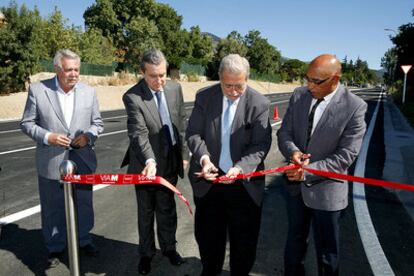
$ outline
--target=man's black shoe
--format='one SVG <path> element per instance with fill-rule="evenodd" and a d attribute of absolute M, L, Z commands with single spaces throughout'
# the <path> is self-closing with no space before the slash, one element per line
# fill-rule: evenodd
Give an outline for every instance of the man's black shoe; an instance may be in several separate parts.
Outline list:
<path fill-rule="evenodd" d="M 141 257 L 138 265 L 138 270 L 139 274 L 144 275 L 148 274 L 151 270 L 151 257 L 146 256 L 142 256 L 144 257 Z"/>
<path fill-rule="evenodd" d="M 170 251 L 166 251 L 162 254 L 167 257 L 172 265 L 178 266 L 184 263 L 185 261 L 176 250 L 168 250 Z"/>
<path fill-rule="evenodd" d="M 64 252 L 50 252 L 48 256 L 48 264 L 50 268 L 52 268 L 57 267 L 60 263 L 60 258 L 62 257 L 63 253 Z"/>
<path fill-rule="evenodd" d="M 99 253 L 99 251 L 95 245 L 91 244 L 87 244 L 86 246 L 80 247 L 81 251 L 82 251 L 87 255 L 91 257 L 96 257 Z"/>

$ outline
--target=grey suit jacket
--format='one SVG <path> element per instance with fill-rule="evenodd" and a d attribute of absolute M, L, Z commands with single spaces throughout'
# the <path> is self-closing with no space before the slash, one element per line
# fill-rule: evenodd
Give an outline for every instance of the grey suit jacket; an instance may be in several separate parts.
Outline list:
<path fill-rule="evenodd" d="M 326 108 L 315 129 L 306 149 L 308 121 L 308 115 L 312 99 L 310 92 L 306 87 L 297 88 L 291 97 L 288 109 L 284 117 L 282 125 L 277 133 L 279 150 L 288 161 L 295 150 L 311 154 L 309 168 L 346 174 L 348 169 L 358 155 L 366 128 L 365 115 L 368 106 L 362 99 L 346 90 L 341 84 L 336 93 Z M 308 183 L 319 183 L 309 188 L 302 184 L 296 188 L 301 190 L 304 204 L 314 209 L 333 211 L 344 209 L 348 204 L 348 183 L 343 183 L 306 173 L 305 178 Z"/>
<path fill-rule="evenodd" d="M 163 147 L 165 136 L 161 131 L 162 127 L 161 119 L 157 107 L 155 100 L 144 79 L 127 91 L 123 96 L 123 100 L 128 117 L 127 126 L 130 143 L 127 155 L 127 161 L 122 163 L 129 163 L 128 170 L 129 173 L 141 173 L 145 165 L 146 160 L 151 158 L 156 160 L 157 164 L 157 175 L 163 176 L 167 165 L 166 155 Z M 164 91 L 168 107 L 176 141 L 181 153 L 181 160 L 178 160 L 179 164 L 179 176 L 184 177 L 182 159 L 188 159 L 188 150 L 184 142 L 185 126 L 185 111 L 181 86 L 175 82 L 167 80 Z"/>
<path fill-rule="evenodd" d="M 97 166 L 97 161 L 93 146 L 99 134 L 103 132 L 103 122 L 100 113 L 96 93 L 94 89 L 84 84 L 78 83 L 75 89 L 75 98 L 73 115 L 70 126 L 67 125 L 58 99 L 56 83 L 56 78 L 53 78 L 31 84 L 28 92 L 28 96 L 22 119 L 20 123 L 22 131 L 30 137 L 37 143 L 36 154 L 36 161 L 38 173 L 42 177 L 55 180 L 60 179 L 59 168 L 62 161 L 66 158 L 64 148 L 44 144 L 43 140 L 47 132 L 52 132 L 70 135 L 72 139 L 82 133 L 85 133 L 90 138 L 90 144 L 73 152 L 81 158 L 91 171 L 95 171 Z"/>
<path fill-rule="evenodd" d="M 242 169 L 244 173 L 260 170 L 264 168 L 263 162 L 270 148 L 271 142 L 271 129 L 269 121 L 269 101 L 265 97 L 248 86 L 246 91 L 240 98 L 233 122 L 230 141 L 230 149 L 234 166 L 238 166 Z M 204 154 L 208 155 L 215 166 L 218 167 L 221 148 L 221 121 L 223 93 L 219 83 L 198 92 L 192 113 L 189 120 L 186 136 L 188 146 L 193 155 L 190 163 L 189 178 L 193 188 L 194 195 L 197 197 L 202 197 L 206 194 L 213 184 L 207 181 L 203 178 L 196 177 L 193 173 L 201 171 L 200 159 Z M 260 177 L 244 181 L 243 183 L 249 194 L 257 205 L 261 205 L 264 189 L 264 177 Z"/>

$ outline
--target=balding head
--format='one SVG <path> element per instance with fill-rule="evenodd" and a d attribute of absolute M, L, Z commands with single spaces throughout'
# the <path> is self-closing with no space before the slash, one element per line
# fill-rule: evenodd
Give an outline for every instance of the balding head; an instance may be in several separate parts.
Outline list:
<path fill-rule="evenodd" d="M 309 65 L 306 76 L 308 81 L 308 87 L 312 94 L 313 98 L 322 98 L 334 91 L 338 84 L 340 79 L 341 73 L 341 64 L 339 60 L 334 55 L 328 54 L 323 54 L 313 59 Z"/>
<path fill-rule="evenodd" d="M 340 61 L 336 58 L 336 56 L 329 54 L 324 54 L 317 57 L 313 60 L 311 62 L 308 68 L 319 72 L 323 74 L 336 75 L 340 76 L 341 72 L 341 65 Z"/>

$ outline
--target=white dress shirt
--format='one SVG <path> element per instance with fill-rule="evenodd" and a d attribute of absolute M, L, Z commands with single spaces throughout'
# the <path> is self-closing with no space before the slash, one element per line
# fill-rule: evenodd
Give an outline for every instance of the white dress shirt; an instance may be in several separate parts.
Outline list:
<path fill-rule="evenodd" d="M 56 93 L 57 93 L 59 103 L 66 123 L 69 128 L 73 116 L 74 106 L 75 94 L 76 84 L 73 89 L 66 93 L 63 90 L 60 86 L 57 77 L 55 79 L 57 89 Z M 49 145 L 48 140 L 48 138 L 51 133 L 52 132 L 48 132 L 45 136 L 43 141 L 45 145 L 46 144 Z"/>
<path fill-rule="evenodd" d="M 317 106 L 314 115 L 313 125 L 312 129 L 311 134 L 312 135 L 314 130 L 316 127 L 326 108 L 330 102 L 337 91 L 339 87 L 339 82 L 338 84 L 334 91 L 326 96 L 325 96 L 323 101 Z M 317 102 L 317 99 L 313 98 L 311 104 L 310 108 L 308 113 L 310 113 L 314 104 Z"/>

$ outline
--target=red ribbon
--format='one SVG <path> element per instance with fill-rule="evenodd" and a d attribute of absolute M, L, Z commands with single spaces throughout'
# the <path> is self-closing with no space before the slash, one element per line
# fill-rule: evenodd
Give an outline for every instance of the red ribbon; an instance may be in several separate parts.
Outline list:
<path fill-rule="evenodd" d="M 361 183 L 375 186 L 386 187 L 390 188 L 403 190 L 414 191 L 414 185 L 406 184 L 401 183 L 370 178 L 361 177 L 331 172 L 322 171 L 305 167 L 303 167 L 304 170 L 316 175 L 322 176 L 324 177 Z M 233 178 L 222 176 L 216 179 L 213 183 L 216 183 L 221 181 L 243 179 L 250 178 L 278 172 L 283 172 L 287 170 L 296 169 L 302 167 L 298 165 L 288 165 L 285 166 L 254 172 L 244 174 L 240 174 Z"/>
<path fill-rule="evenodd" d="M 158 184 L 164 186 L 173 192 L 186 204 L 189 211 L 192 216 L 193 212 L 188 201 L 178 189 L 173 185 L 163 178 L 158 176 L 151 178 L 149 178 L 141 174 L 86 174 L 84 175 L 67 175 L 62 178 L 63 181 L 78 184 L 92 184 L 123 185 L 131 185 L 154 184 Z"/>

